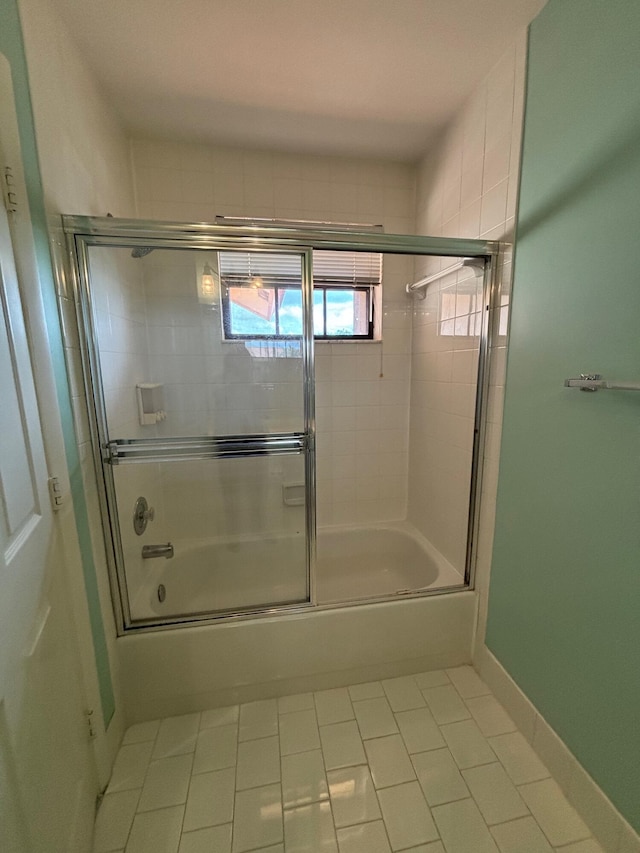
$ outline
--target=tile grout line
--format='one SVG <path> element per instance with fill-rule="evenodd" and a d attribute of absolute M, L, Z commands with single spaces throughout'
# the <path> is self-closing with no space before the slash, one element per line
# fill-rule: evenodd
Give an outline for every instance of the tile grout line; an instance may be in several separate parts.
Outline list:
<path fill-rule="evenodd" d="M 314 716 L 320 742 L 318 747 L 320 754 L 325 783 L 327 787 L 327 800 L 331 817 L 334 838 L 337 844 L 338 829 L 335 824 L 330 788 L 326 774 L 333 771 L 327 771 L 324 747 L 320 735 L 321 731 L 335 725 L 354 722 L 363 748 L 367 742 L 400 735 L 400 741 L 409 758 L 414 776 L 410 782 L 398 782 L 378 788 L 373 784 L 373 789 L 387 840 L 391 846 L 387 824 L 381 809 L 378 795 L 380 791 L 385 791 L 406 784 L 417 782 L 421 795 L 433 820 L 433 807 L 429 805 L 413 761 L 417 756 L 426 755 L 439 751 L 446 750 L 451 757 L 456 770 L 461 774 L 465 771 L 497 764 L 506 775 L 510 783 L 519 795 L 522 788 L 528 785 L 549 780 L 555 781 L 550 774 L 543 779 L 515 783 L 509 774 L 501 758 L 493 749 L 490 739 L 521 733 L 516 726 L 511 730 L 491 735 L 484 734 L 468 705 L 468 700 L 486 697 L 493 700 L 501 711 L 510 719 L 506 710 L 491 691 L 467 698 L 463 697 L 455 684 L 449 679 L 447 684 L 432 685 L 435 687 L 453 686 L 455 693 L 461 701 L 466 710 L 471 713 L 471 717 L 446 723 L 439 723 L 434 720 L 437 729 L 443 738 L 445 745 L 422 750 L 413 753 L 409 752 L 406 740 L 398 724 L 398 715 L 404 711 L 395 711 L 390 705 L 389 696 L 381 682 L 383 696 L 375 696 L 352 700 L 349 687 L 358 685 L 349 685 L 344 688 L 347 692 L 348 702 L 353 718 L 319 725 L 316 696 L 320 691 L 312 691 Z M 194 748 L 185 753 L 179 753 L 175 756 L 169 755 L 154 759 L 154 754 L 160 735 L 162 723 L 171 717 L 160 719 L 157 730 L 152 740 L 121 744 L 121 748 L 125 746 L 133 746 L 139 743 L 147 743 L 151 745 L 141 787 L 126 788 L 122 791 L 115 791 L 110 793 L 137 792 L 135 809 L 125 844 L 125 850 L 130 841 L 133 824 L 138 816 L 165 810 L 168 806 L 162 806 L 142 812 L 138 810 L 144 787 L 148 780 L 151 766 L 155 762 L 168 758 L 190 755 L 189 783 L 185 802 L 183 806 L 182 819 L 178 843 L 180 847 L 184 833 L 184 823 L 186 815 L 186 807 L 194 778 L 199 775 L 193 772 L 199 735 L 205 729 L 201 729 L 202 713 L 198 711 L 198 723 Z M 443 728 L 464 722 L 472 723 L 482 740 L 493 754 L 491 761 L 484 761 L 479 764 L 473 764 L 469 767 L 460 768 L 452 754 L 448 743 L 443 734 Z M 369 738 L 363 738 L 359 722 L 355 713 L 357 702 L 383 698 L 390 708 L 397 730 L 394 734 L 379 735 Z M 488 832 L 493 837 L 493 828 L 530 819 L 553 849 L 559 851 L 578 842 L 572 841 L 558 847 L 554 846 L 526 802 L 527 814 L 490 824 L 487 823 L 475 797 L 469 791 L 469 795 L 437 804 L 438 807 L 464 802 L 470 800 L 474 803 Z M 291 812 L 303 806 L 295 803 L 285 809 L 284 801 L 284 783 L 283 764 L 285 756 L 282 752 L 282 747 L 280 726 L 281 722 L 280 718 L 299 711 L 310 710 L 305 708 L 290 710 L 281 712 L 276 703 L 276 722 L 278 743 L 280 779 L 279 781 L 281 812 L 280 818 L 282 843 L 284 848 L 284 818 L 287 811 Z M 234 802 L 231 826 L 231 851 L 235 839 L 238 773 L 239 761 L 240 727 L 238 719 L 235 736 L 234 788 L 233 793 Z M 419 708 L 424 708 L 434 717 L 424 692 L 432 688 L 420 688 L 417 682 L 418 673 L 398 677 L 407 679 L 414 683 L 426 704 Z M 342 768 L 334 768 L 335 771 L 365 766 L 371 776 L 371 768 L 365 751 L 365 761 Z M 318 750 L 314 747 L 291 753 L 291 757 L 314 753 Z M 378 819 L 345 825 L 342 829 L 347 829 L 354 826 L 364 826 L 375 823 Z M 247 743 L 268 739 L 274 735 L 267 735 L 257 738 L 251 738 Z M 323 799 L 316 799 L 311 801 L 310 805 L 322 805 Z M 578 841 L 596 840 L 591 832 L 589 837 Z M 261 786 L 256 786 L 242 790 L 255 790 Z M 255 852 L 264 849 L 264 847 L 252 848 Z M 237 705 L 239 716 L 242 705 Z M 444 845 L 438 829 L 439 840 Z M 442 670 L 443 675 L 449 677 L 446 671 Z M 210 826 L 221 826 L 224 824 L 213 824 Z M 541 761 L 547 773 L 548 769 Z M 410 708 L 406 710 L 420 710 Z"/>

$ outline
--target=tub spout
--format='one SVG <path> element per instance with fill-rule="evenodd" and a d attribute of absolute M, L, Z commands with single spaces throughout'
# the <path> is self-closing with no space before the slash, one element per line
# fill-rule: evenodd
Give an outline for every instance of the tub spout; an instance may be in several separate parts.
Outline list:
<path fill-rule="evenodd" d="M 174 554 L 174 549 L 171 543 L 164 544 L 146 545 L 142 547 L 142 558 L 147 559 L 163 557 L 167 559 L 173 558 Z"/>

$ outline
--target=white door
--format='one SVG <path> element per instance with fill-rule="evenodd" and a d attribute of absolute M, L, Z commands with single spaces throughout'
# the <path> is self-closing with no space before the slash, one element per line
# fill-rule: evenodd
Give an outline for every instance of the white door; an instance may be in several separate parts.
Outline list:
<path fill-rule="evenodd" d="M 48 473 L 20 284 L 17 278 L 9 221 L 4 204 L 0 202 L 0 849 L 5 853 L 84 853 L 90 849 L 93 809 L 97 786 L 95 768 L 86 725 L 78 655 L 59 534 L 48 495 Z M 6 130 L 6 103 L 0 100 L 0 122 Z M 0 165 L 4 181 L 5 161 L 0 147 Z"/>

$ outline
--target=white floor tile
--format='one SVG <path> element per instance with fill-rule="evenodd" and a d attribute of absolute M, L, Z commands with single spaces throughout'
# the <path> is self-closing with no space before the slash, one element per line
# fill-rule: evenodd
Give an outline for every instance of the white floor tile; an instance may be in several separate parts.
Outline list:
<path fill-rule="evenodd" d="M 113 793 L 142 787 L 154 745 L 151 741 L 121 747 L 117 755 L 107 793 Z"/>
<path fill-rule="evenodd" d="M 134 819 L 140 794 L 140 789 L 134 789 L 105 795 L 100 806 L 95 825 L 93 853 L 103 853 L 124 848 Z"/>
<path fill-rule="evenodd" d="M 540 780 L 549 777 L 549 772 L 520 731 L 489 738 L 489 742 L 514 784 L 518 785 Z"/>
<path fill-rule="evenodd" d="M 553 853 L 552 849 L 538 825 L 532 817 L 527 817 L 492 827 L 491 831 L 501 853 Z"/>
<path fill-rule="evenodd" d="M 377 820 L 381 817 L 378 801 L 369 769 L 365 764 L 359 766 L 330 771 L 327 775 L 333 815 L 335 826 L 340 827 Z"/>
<path fill-rule="evenodd" d="M 400 850 L 438 839 L 438 834 L 431 815 L 417 782 L 412 782 L 389 788 L 378 792 L 381 809 L 391 845 L 394 851 Z"/>
<path fill-rule="evenodd" d="M 400 735 L 394 735 L 371 740 L 365 742 L 365 748 L 374 783 L 377 789 L 411 781 L 416 778 L 410 758 Z"/>
<path fill-rule="evenodd" d="M 283 808 L 307 805 L 312 803 L 329 799 L 328 787 L 321 749 L 308 752 L 299 753 L 282 757 L 282 782 Z"/>
<path fill-rule="evenodd" d="M 337 830 L 337 835 L 340 853 L 392 853 L 384 824 L 381 820 L 376 822 L 368 823 Z"/>
<path fill-rule="evenodd" d="M 280 754 L 278 737 L 262 738 L 239 743 L 238 752 L 236 786 L 237 790 L 263 786 L 280 781 Z"/>
<path fill-rule="evenodd" d="M 425 707 L 397 713 L 396 718 L 402 736 L 409 753 L 417 753 L 446 746 L 444 740 L 429 710 Z"/>
<path fill-rule="evenodd" d="M 398 728 L 387 699 L 383 696 L 354 702 L 353 706 L 362 739 L 373 738 L 398 733 Z"/>
<path fill-rule="evenodd" d="M 278 724 L 277 703 L 276 699 L 268 699 L 240 705 L 239 726 L 239 741 L 272 736 L 278 734 Z"/>
<path fill-rule="evenodd" d="M 280 715 L 280 747 L 282 755 L 286 755 L 318 749 L 320 744 L 316 714 L 313 709 L 309 709 Z"/>
<path fill-rule="evenodd" d="M 197 774 L 235 766 L 237 757 L 238 729 L 236 725 L 227 725 L 208 728 L 198 733 L 193 766 L 193 774 Z"/>
<path fill-rule="evenodd" d="M 494 762 L 496 757 L 485 738 L 481 734 L 474 721 L 469 720 L 442 726 L 441 731 L 456 762 L 461 769 Z"/>
<path fill-rule="evenodd" d="M 235 778 L 235 772 L 233 768 L 192 776 L 187 799 L 183 828 L 184 832 L 210 826 L 232 822 L 233 818 Z"/>
<path fill-rule="evenodd" d="M 467 699 L 466 703 L 483 736 L 490 737 L 516 731 L 516 726 L 502 706 L 491 694 L 478 697 Z"/>
<path fill-rule="evenodd" d="M 539 781 L 519 786 L 520 793 L 545 834 L 554 847 L 589 838 L 590 831 L 574 809 L 568 802 L 556 782 L 550 779 Z"/>
<path fill-rule="evenodd" d="M 160 726 L 161 720 L 138 723 L 133 725 L 128 728 L 123 738 L 122 745 L 145 742 L 150 741 L 154 741 L 157 735 Z"/>
<path fill-rule="evenodd" d="M 221 708 L 210 709 L 201 713 L 200 729 L 204 729 L 216 726 L 238 724 L 239 714 L 239 705 L 234 705 Z"/>
<path fill-rule="evenodd" d="M 349 694 L 352 702 L 381 697 L 385 696 L 382 686 L 379 682 L 369 682 L 367 683 L 355 685 L 348 688 Z"/>
<path fill-rule="evenodd" d="M 397 678 L 384 680 L 381 682 L 386 695 L 393 711 L 396 712 L 408 710 L 425 706 L 425 702 L 421 692 L 418 688 L 413 676 L 408 676 Z"/>
<path fill-rule="evenodd" d="M 96 822 L 93 853 L 232 853 L 300 853 L 352 853 L 548 853 L 604 853 L 525 738 L 471 667 L 461 667 L 226 707 L 133 725 L 126 733 Z M 639 846 L 623 842 L 618 853 L 640 852 Z"/>
<path fill-rule="evenodd" d="M 327 801 L 303 807 L 287 810 L 284 815 L 285 846 L 287 853 L 338 853 L 338 849 L 330 805 Z"/>
<path fill-rule="evenodd" d="M 153 751 L 153 759 L 159 759 L 194 751 L 200 719 L 200 714 L 189 714 L 163 719 L 160 725 Z"/>
<path fill-rule="evenodd" d="M 439 806 L 433 808 L 433 816 L 446 849 L 450 853 L 498 853 L 498 849 L 473 799 L 466 799 Z"/>
<path fill-rule="evenodd" d="M 451 683 L 449 678 L 445 672 L 441 670 L 436 670 L 428 672 L 420 673 L 415 675 L 414 678 L 419 689 L 423 690 L 428 688 L 447 685 Z"/>
<path fill-rule="evenodd" d="M 222 826 L 211 827 L 183 833 L 180 841 L 179 853 L 230 853 L 231 849 L 232 827 L 232 823 L 221 825 Z"/>
<path fill-rule="evenodd" d="M 357 724 L 355 720 L 326 726 L 320 728 L 320 734 L 326 770 L 335 769 L 367 763 Z"/>
<path fill-rule="evenodd" d="M 452 685 L 447 685 L 438 687 L 430 688 L 423 691 L 423 695 L 430 710 L 439 725 L 451 723 L 471 718 L 470 712 Z"/>
<path fill-rule="evenodd" d="M 507 822 L 529 814 L 528 809 L 515 787 L 508 777 L 501 764 L 497 763 L 480 766 L 461 771 L 466 783 L 481 812 L 486 823 L 490 825 Z"/>
<path fill-rule="evenodd" d="M 411 756 L 420 785 L 428 804 L 432 806 L 446 803 L 457 800 L 468 798 L 470 794 L 462 776 L 448 749 L 440 749 Z"/>
<path fill-rule="evenodd" d="M 179 845 L 184 806 L 176 806 L 169 808 L 139 814 L 135 817 L 126 848 L 126 853 L 177 853 Z"/>
<path fill-rule="evenodd" d="M 313 692 L 282 697 L 278 698 L 278 712 L 281 714 L 304 710 L 315 709 Z"/>
<path fill-rule="evenodd" d="M 347 688 L 336 688 L 315 693 L 315 701 L 318 723 L 320 725 L 327 725 L 354 719 L 354 714 Z"/>
<path fill-rule="evenodd" d="M 472 667 L 468 666 L 463 666 L 457 668 L 447 669 L 446 672 L 461 696 L 465 699 L 488 694 L 491 692 L 487 685 L 483 682 Z"/>
<path fill-rule="evenodd" d="M 283 837 L 282 812 L 280 785 L 272 785 L 239 792 L 236 797 L 233 843 L 233 853 L 239 853 L 243 851 L 254 850 L 281 842 Z"/>
<path fill-rule="evenodd" d="M 193 759 L 192 753 L 152 761 L 149 766 L 138 805 L 138 812 L 148 811 L 169 806 L 184 804 L 186 802 Z"/>

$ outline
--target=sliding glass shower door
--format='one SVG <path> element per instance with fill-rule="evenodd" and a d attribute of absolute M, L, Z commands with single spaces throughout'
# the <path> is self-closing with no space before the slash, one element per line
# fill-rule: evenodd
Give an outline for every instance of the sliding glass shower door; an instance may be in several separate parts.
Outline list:
<path fill-rule="evenodd" d="M 313 522 L 313 400 L 310 256 L 305 250 L 238 248 L 229 243 L 216 249 L 171 247 L 165 239 L 134 246 L 111 245 L 106 238 L 76 238 L 88 356 L 110 524 L 123 627 L 175 622 L 224 614 L 243 613 L 309 602 Z"/>

